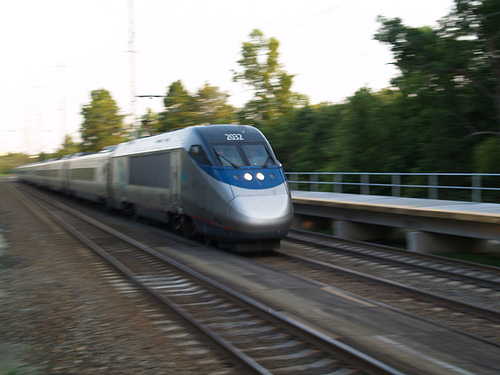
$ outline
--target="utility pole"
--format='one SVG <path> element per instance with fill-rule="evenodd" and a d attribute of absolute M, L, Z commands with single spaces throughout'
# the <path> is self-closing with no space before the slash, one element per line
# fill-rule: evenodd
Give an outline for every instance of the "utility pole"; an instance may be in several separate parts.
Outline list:
<path fill-rule="evenodd" d="M 137 138 L 138 134 L 138 129 L 136 123 L 136 99 L 135 90 L 136 92 L 135 83 L 135 45 L 134 41 L 135 37 L 134 24 L 134 7 L 133 0 L 129 0 L 129 51 L 130 85 L 130 100 L 131 126 L 132 138 Z"/>
<path fill-rule="evenodd" d="M 139 131 L 146 130 L 149 136 L 153 135 L 152 130 L 149 124 L 153 121 L 149 120 L 149 113 L 146 118 L 146 119 L 141 120 L 142 128 L 143 129 L 139 129 L 138 132 L 139 134 Z M 163 98 L 166 96 L 164 95 L 138 95 L 135 97 L 140 98 L 147 98 L 151 99 L 156 98 Z"/>
<path fill-rule="evenodd" d="M 56 65 L 56 72 L 58 84 L 59 104 L 59 109 L 58 109 L 60 116 L 59 136 L 61 140 L 61 144 L 64 144 L 67 134 L 67 112 L 66 103 L 67 99 L 66 97 L 67 93 L 66 72 L 67 65 Z"/>

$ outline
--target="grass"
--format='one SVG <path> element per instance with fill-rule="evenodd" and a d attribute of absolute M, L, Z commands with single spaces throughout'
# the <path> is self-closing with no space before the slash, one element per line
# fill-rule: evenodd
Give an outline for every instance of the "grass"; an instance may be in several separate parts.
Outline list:
<path fill-rule="evenodd" d="M 498 257 L 490 256 L 482 254 L 466 253 L 434 253 L 434 255 L 456 259 L 476 263 L 483 264 L 496 267 L 500 267 L 500 258 Z"/>
<path fill-rule="evenodd" d="M 37 373 L 37 371 L 27 366 L 18 366 L 14 368 L 10 368 L 6 367 L 1 363 L 0 364 L 0 375 L 26 375 L 33 374 Z"/>
<path fill-rule="evenodd" d="M 484 254 L 468 253 L 462 253 L 460 252 L 454 253 L 436 252 L 432 254 L 434 255 L 451 258 L 459 260 L 462 260 L 474 263 L 482 264 L 496 267 L 500 267 L 500 256 L 489 256 Z M 396 247 L 401 249 L 405 249 L 406 245 L 404 241 L 398 240 L 382 240 L 378 241 L 368 241 L 375 244 Z M 314 229 L 314 228 L 310 231 L 317 233 L 332 235 L 332 230 L 326 229 Z"/>

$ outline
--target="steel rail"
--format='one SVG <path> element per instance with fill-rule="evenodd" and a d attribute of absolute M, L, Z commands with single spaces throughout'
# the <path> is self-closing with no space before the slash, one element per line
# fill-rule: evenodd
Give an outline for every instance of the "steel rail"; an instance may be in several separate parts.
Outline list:
<path fill-rule="evenodd" d="M 134 273 L 122 263 L 113 257 L 101 247 L 53 212 L 46 211 L 46 214 L 56 223 L 104 259 L 139 287 L 143 289 L 166 306 L 180 318 L 193 327 L 221 349 L 232 358 L 236 360 L 240 366 L 254 374 L 271 375 L 271 373 L 236 348 L 224 339 L 212 331 L 174 303 L 165 297 L 156 290 L 145 283 Z M 131 244 L 131 245 L 149 253 L 155 253 L 150 248 L 87 216 L 57 202 L 47 199 L 47 197 L 42 195 L 37 195 L 38 198 L 46 201 L 47 203 L 57 207 L 118 238 Z"/>
<path fill-rule="evenodd" d="M 49 204 L 67 212 L 92 225 L 167 263 L 236 299 L 244 302 L 281 325 L 285 325 L 302 336 L 307 338 L 323 348 L 342 357 L 349 362 L 361 368 L 371 374 L 385 374 L 402 375 L 402 373 L 389 366 L 334 339 L 276 311 L 271 307 L 263 304 L 199 273 L 191 269 L 169 257 L 77 211 L 51 199 L 43 195 L 38 195 L 38 199 L 44 199 Z M 135 283 L 167 306 L 179 316 L 194 327 L 206 337 L 238 362 L 240 366 L 244 367 L 253 373 L 262 374 L 271 374 L 268 370 L 262 367 L 223 338 L 155 290 L 144 283 L 124 265 L 109 255 L 106 251 L 82 234 L 53 212 L 45 212 L 56 222 L 106 260 Z"/>
<path fill-rule="evenodd" d="M 274 252 L 286 258 L 308 264 L 315 267 L 320 267 L 329 271 L 344 275 L 361 280 L 371 282 L 418 296 L 428 300 L 438 302 L 460 310 L 471 312 L 480 316 L 495 320 L 500 320 L 500 311 L 462 301 L 418 288 L 403 284 L 398 282 L 375 276 L 325 262 L 294 254 L 287 253 L 279 250 L 274 250 Z M 312 244 L 317 246 L 319 245 L 313 241 L 310 242 L 303 239 L 298 240 L 292 239 L 302 243 Z M 323 244 L 318 244 L 321 246 L 326 246 Z M 403 263 L 407 266 L 409 264 Z"/>
<path fill-rule="evenodd" d="M 337 241 L 350 244 L 376 248 L 380 250 L 386 250 L 396 254 L 410 256 L 413 254 L 417 254 L 419 258 L 435 261 L 446 262 L 457 266 L 470 267 L 474 268 L 479 271 L 488 272 L 494 272 L 498 273 L 500 279 L 500 267 L 477 263 L 459 259 L 450 258 L 446 258 L 442 256 L 426 253 L 413 252 L 406 249 L 385 245 L 337 237 L 335 236 L 317 232 L 313 232 L 308 230 L 294 228 L 289 230 L 289 237 L 293 238 L 294 233 L 306 235 L 311 235 L 315 237 L 323 238 L 328 240 Z"/>
<path fill-rule="evenodd" d="M 474 313 L 483 317 L 487 317 L 491 319 L 500 319 L 500 311 L 486 308 L 440 295 L 393 281 L 370 275 L 338 266 L 301 256 L 287 253 L 275 249 L 274 252 L 286 258 L 308 264 L 315 267 L 320 267 L 326 270 L 361 280 L 370 282 L 402 291 L 411 293 L 413 295 L 444 304 L 457 309 Z"/>

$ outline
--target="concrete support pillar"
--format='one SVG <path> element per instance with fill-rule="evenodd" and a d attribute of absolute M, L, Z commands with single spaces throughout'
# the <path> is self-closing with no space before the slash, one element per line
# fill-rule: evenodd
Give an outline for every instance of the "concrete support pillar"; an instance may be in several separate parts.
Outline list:
<path fill-rule="evenodd" d="M 407 232 L 407 250 L 425 253 L 444 252 L 481 252 L 485 247 L 487 241 L 482 239 L 474 238 L 427 232 L 414 231 L 414 232 Z"/>
<path fill-rule="evenodd" d="M 315 231 L 327 231 L 331 230 L 331 223 L 332 219 L 313 216 L 309 216 L 305 215 L 295 214 L 293 220 L 292 224 L 292 228 L 302 229 L 306 230 Z"/>
<path fill-rule="evenodd" d="M 334 222 L 334 234 L 342 238 L 363 241 L 386 239 L 392 238 L 396 229 L 392 227 L 380 225 L 363 223 L 342 220 Z"/>

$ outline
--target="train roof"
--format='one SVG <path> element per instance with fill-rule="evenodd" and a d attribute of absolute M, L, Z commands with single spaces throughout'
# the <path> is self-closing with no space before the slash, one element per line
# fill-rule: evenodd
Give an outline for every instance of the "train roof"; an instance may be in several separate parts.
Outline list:
<path fill-rule="evenodd" d="M 48 166 L 56 162 L 60 162 L 70 159 L 82 159 L 99 158 L 104 154 L 108 154 L 113 157 L 134 154 L 149 153 L 157 151 L 180 148 L 188 149 L 192 144 L 186 144 L 190 137 L 195 137 L 202 138 L 203 142 L 213 143 L 224 142 L 228 141 L 227 136 L 237 133 L 243 136 L 235 141 L 256 142 L 267 141 L 261 132 L 256 128 L 252 126 L 229 124 L 219 124 L 217 125 L 203 125 L 193 126 L 164 133 L 157 135 L 130 141 L 114 146 L 108 146 L 97 153 L 93 153 L 83 152 L 65 156 L 59 159 L 51 159 L 32 163 L 18 167 Z"/>
<path fill-rule="evenodd" d="M 241 125 L 221 124 L 219 125 L 205 125 L 193 126 L 157 135 L 139 139 L 120 144 L 116 148 L 113 153 L 113 157 L 135 154 L 147 153 L 164 150 L 183 148 L 187 149 L 192 145 L 187 143 L 190 137 L 195 136 L 201 137 L 207 142 L 222 142 L 227 141 L 226 135 L 234 133 L 245 134 L 247 141 L 252 142 L 257 141 L 261 142 L 265 139 L 260 131 L 251 126 Z"/>
<path fill-rule="evenodd" d="M 145 138 L 142 138 L 119 144 L 113 152 L 113 157 L 122 156 L 131 154 L 153 152 L 168 149 L 180 148 L 183 144 L 190 133 L 189 127 L 188 128 L 182 129 Z"/>
<path fill-rule="evenodd" d="M 212 143 L 228 141 L 228 136 L 232 134 L 237 133 L 242 135 L 242 138 L 232 140 L 239 140 L 249 142 L 261 142 L 264 138 L 263 134 L 256 128 L 252 126 L 242 125 L 211 125 L 207 126 L 193 127 L 194 132 L 195 131 L 203 137 L 205 141 Z"/>

